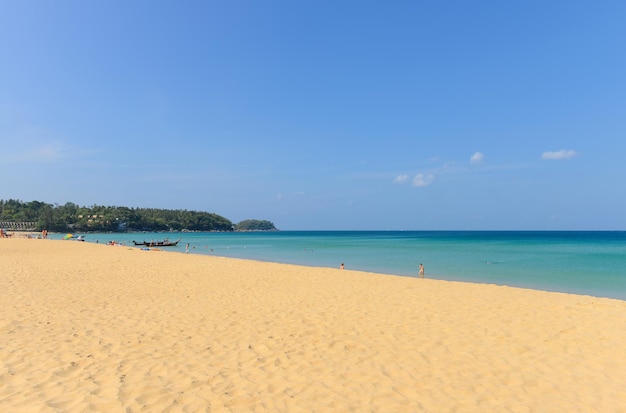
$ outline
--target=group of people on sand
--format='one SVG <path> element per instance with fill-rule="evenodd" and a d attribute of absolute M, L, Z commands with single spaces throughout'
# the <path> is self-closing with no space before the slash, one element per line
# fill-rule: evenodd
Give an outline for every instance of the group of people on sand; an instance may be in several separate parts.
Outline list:
<path fill-rule="evenodd" d="M 9 233 L 6 229 L 0 227 L 0 238 L 9 238 L 13 237 L 17 238 L 40 239 L 47 239 L 48 231 L 43 229 L 40 236 L 38 233 L 20 231 L 16 232 Z"/>

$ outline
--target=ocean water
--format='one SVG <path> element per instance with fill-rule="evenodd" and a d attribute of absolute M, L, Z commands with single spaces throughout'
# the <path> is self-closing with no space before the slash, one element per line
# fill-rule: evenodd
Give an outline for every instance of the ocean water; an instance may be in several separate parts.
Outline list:
<path fill-rule="evenodd" d="M 308 231 L 281 231 L 276 232 L 218 233 L 145 233 L 111 234 L 93 233 L 85 234 L 86 241 L 104 243 L 114 240 L 133 246 L 132 240 L 140 241 L 161 240 L 167 237 L 173 241 L 180 239 L 178 246 L 162 249 L 173 252 L 185 252 L 185 245 L 189 242 L 191 254 L 201 254 L 321 267 L 338 267 L 342 263 L 349 269 L 403 276 L 417 276 L 419 263 L 424 263 L 427 278 L 514 286 L 542 290 L 615 298 L 626 300 L 626 231 L 557 231 Z"/>

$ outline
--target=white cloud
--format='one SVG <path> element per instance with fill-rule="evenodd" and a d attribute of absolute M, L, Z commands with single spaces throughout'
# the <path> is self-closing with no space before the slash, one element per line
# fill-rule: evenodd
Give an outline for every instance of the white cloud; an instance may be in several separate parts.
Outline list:
<path fill-rule="evenodd" d="M 408 179 L 408 175 L 404 174 L 396 177 L 393 182 L 397 184 L 399 184 L 403 183 Z"/>
<path fill-rule="evenodd" d="M 578 154 L 573 150 L 558 150 L 560 151 L 547 152 L 543 152 L 542 156 L 541 157 L 545 160 L 559 160 L 568 159 L 572 158 Z"/>
<path fill-rule="evenodd" d="M 471 156 L 470 160 L 471 164 L 475 165 L 482 164 L 484 159 L 484 154 L 480 152 L 476 152 Z"/>
<path fill-rule="evenodd" d="M 421 173 L 416 175 L 413 179 L 413 186 L 418 187 L 424 187 L 430 185 L 434 181 L 435 177 L 433 174 L 421 174 Z"/>

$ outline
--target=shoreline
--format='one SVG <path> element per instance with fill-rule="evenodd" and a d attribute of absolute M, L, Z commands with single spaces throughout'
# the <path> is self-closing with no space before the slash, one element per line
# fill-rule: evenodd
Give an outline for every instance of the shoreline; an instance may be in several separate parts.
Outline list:
<path fill-rule="evenodd" d="M 115 248 L 103 244 L 17 239 L 0 241 L 4 267 L 0 280 L 6 298 L 0 303 L 0 330 L 7 339 L 2 349 L 4 373 L 0 375 L 0 407 L 4 410 L 131 411 L 198 411 L 408 411 L 620 411 L 626 403 L 626 355 L 622 350 L 626 337 L 626 301 L 487 284 L 446 281 L 193 254 L 163 254 L 128 246 Z"/>
<path fill-rule="evenodd" d="M 327 268 L 336 268 L 344 261 L 347 268 L 370 272 L 413 277 L 417 276 L 419 262 L 425 262 L 427 277 L 444 280 L 515 286 L 546 291 L 562 292 L 626 300 L 626 279 L 622 276 L 626 260 L 620 247 L 626 239 L 626 232 L 615 235 L 591 235 L 587 233 L 573 236 L 551 231 L 549 236 L 516 231 L 503 236 L 481 231 L 475 236 L 462 231 L 460 236 L 439 232 L 422 235 L 418 232 L 361 232 L 357 235 L 346 231 L 334 232 L 330 235 L 318 235 L 307 232 L 296 231 L 279 233 L 251 234 L 192 234 L 183 237 L 179 246 L 172 249 L 181 251 L 186 243 L 190 243 L 190 253 L 194 253 Z M 137 240 L 136 234 L 91 234 L 86 236 L 86 242 L 114 240 L 132 245 L 131 240 Z M 148 234 L 145 239 L 163 240 L 164 234 Z M 350 248 L 363 242 L 364 248 Z M 608 254 L 608 260 L 603 260 L 603 254 Z M 381 251 L 386 251 L 383 256 L 379 256 Z"/>

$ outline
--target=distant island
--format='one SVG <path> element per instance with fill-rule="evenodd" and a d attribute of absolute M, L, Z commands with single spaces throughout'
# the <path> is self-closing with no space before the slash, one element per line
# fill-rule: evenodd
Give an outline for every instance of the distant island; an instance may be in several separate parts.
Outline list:
<path fill-rule="evenodd" d="M 63 205 L 45 203 L 40 201 L 24 202 L 17 200 L 0 200 L 0 226 L 10 230 L 12 225 L 18 229 L 39 231 L 45 229 L 54 232 L 104 232 L 163 231 L 279 231 L 271 221 L 250 219 L 235 223 L 224 217 L 214 213 L 196 211 L 149 208 L 134 208 L 115 206 L 104 206 L 94 205 L 89 207 L 81 206 L 68 202 Z"/>
<path fill-rule="evenodd" d="M 234 226 L 235 231 L 277 231 L 277 230 L 272 222 L 265 220 L 260 220 L 248 219 L 250 220 L 245 220 L 238 223 Z"/>

